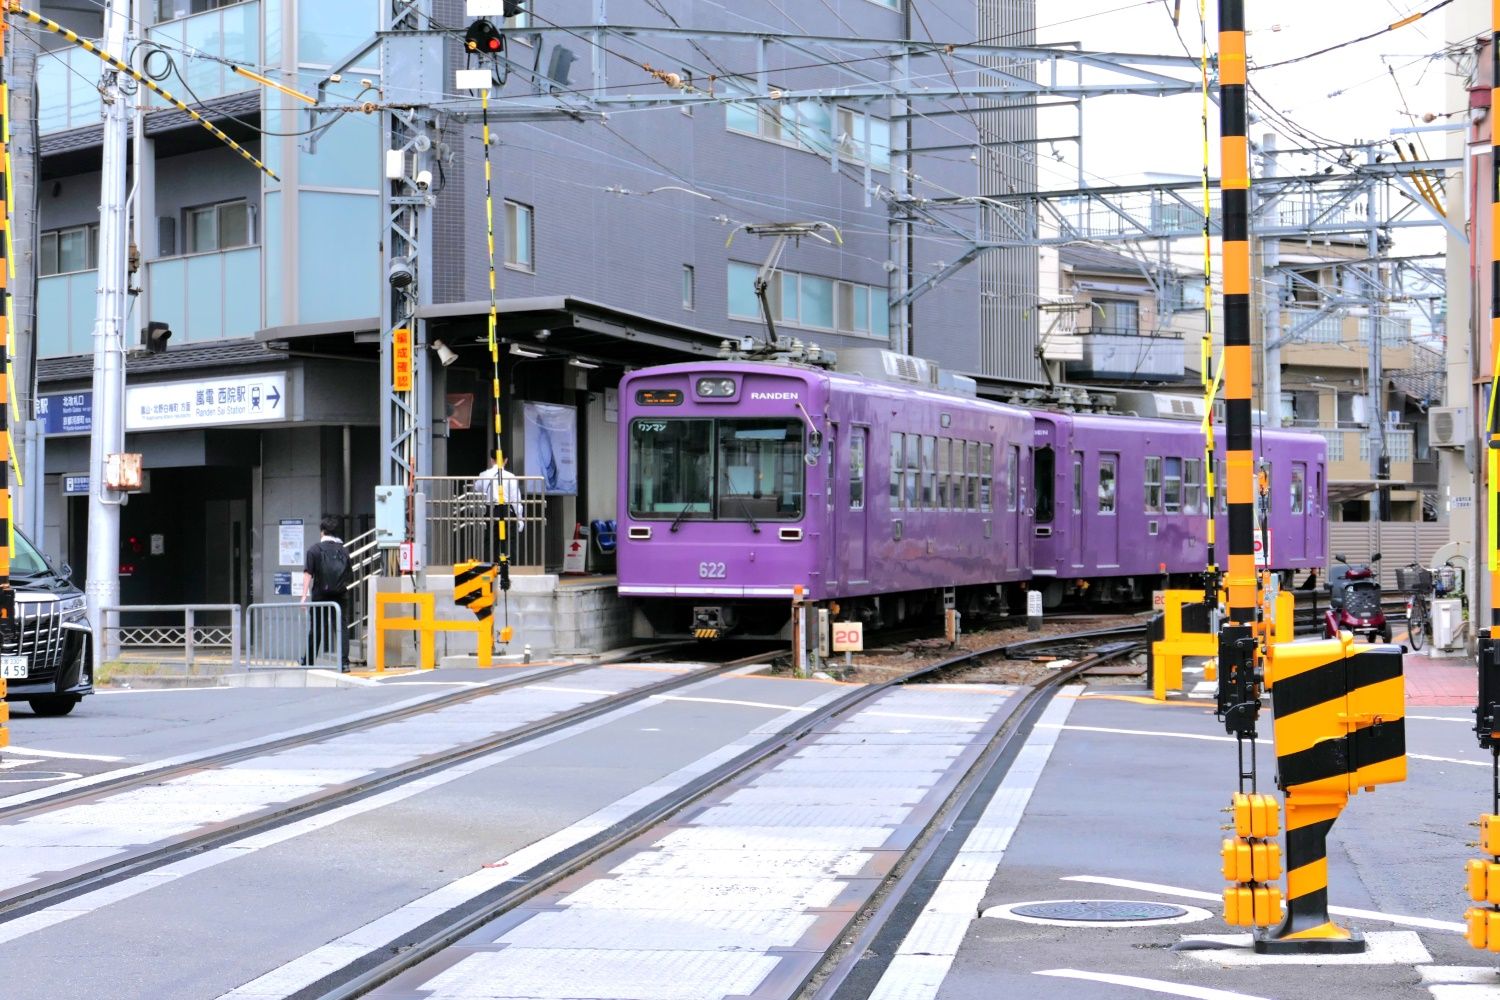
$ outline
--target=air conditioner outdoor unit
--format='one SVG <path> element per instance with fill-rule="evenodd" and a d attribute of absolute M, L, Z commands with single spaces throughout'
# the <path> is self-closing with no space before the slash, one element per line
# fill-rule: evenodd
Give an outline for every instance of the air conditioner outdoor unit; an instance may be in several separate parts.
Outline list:
<path fill-rule="evenodd" d="M 1428 410 L 1429 438 L 1431 445 L 1435 447 L 1462 448 L 1468 443 L 1470 431 L 1467 407 L 1433 407 Z"/>

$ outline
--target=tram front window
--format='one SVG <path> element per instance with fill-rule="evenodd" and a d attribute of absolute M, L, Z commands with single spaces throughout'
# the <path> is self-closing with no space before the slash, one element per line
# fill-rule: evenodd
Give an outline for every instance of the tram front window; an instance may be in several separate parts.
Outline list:
<path fill-rule="evenodd" d="M 803 458 L 803 428 L 800 421 L 769 419 L 738 419 L 718 421 L 718 520 L 796 520 L 802 516 L 805 469 Z"/>
<path fill-rule="evenodd" d="M 655 517 L 704 519 L 713 517 L 713 420 L 665 420 L 637 419 L 632 424 L 629 479 L 630 512 L 637 517 Z"/>
<path fill-rule="evenodd" d="M 799 520 L 803 514 L 806 467 L 804 463 L 804 429 L 801 421 L 778 419 L 637 419 L 632 422 L 629 476 L 630 514 L 637 518 L 713 520 L 750 522 Z"/>

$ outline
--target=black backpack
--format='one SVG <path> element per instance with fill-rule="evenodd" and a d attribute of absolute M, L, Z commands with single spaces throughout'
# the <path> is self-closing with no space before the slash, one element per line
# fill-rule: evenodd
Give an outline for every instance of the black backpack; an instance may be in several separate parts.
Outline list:
<path fill-rule="evenodd" d="M 351 570 L 349 557 L 346 548 L 339 542 L 321 542 L 319 546 L 318 558 L 316 562 L 317 572 L 314 577 L 314 588 L 317 592 L 325 594 L 342 594 L 347 588 L 350 582 Z"/>

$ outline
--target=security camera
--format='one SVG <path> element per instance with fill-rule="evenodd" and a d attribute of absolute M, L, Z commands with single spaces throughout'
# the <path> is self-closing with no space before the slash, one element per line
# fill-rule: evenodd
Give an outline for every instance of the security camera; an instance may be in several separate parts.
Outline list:
<path fill-rule="evenodd" d="M 458 355 L 441 340 L 435 340 L 430 344 L 431 348 L 437 355 L 441 366 L 445 368 L 450 366 L 458 359 Z"/>
<path fill-rule="evenodd" d="M 409 259 L 397 257 L 391 260 L 388 271 L 388 280 L 391 286 L 397 288 L 405 288 L 413 282 L 415 275 L 412 263 Z"/>
<path fill-rule="evenodd" d="M 431 187 L 432 181 L 432 174 L 430 170 L 423 169 L 416 174 L 415 182 L 418 189 L 425 192 Z"/>

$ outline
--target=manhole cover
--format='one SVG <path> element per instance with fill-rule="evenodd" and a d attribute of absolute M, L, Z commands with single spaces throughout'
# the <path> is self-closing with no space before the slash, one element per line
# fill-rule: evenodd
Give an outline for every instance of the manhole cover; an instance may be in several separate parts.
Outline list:
<path fill-rule="evenodd" d="M 1011 912 L 1018 916 L 1040 919 L 1086 922 L 1151 921 L 1180 918 L 1188 915 L 1188 910 L 1179 906 L 1150 902 L 1099 900 L 1061 900 L 1026 904 L 1010 908 Z"/>

